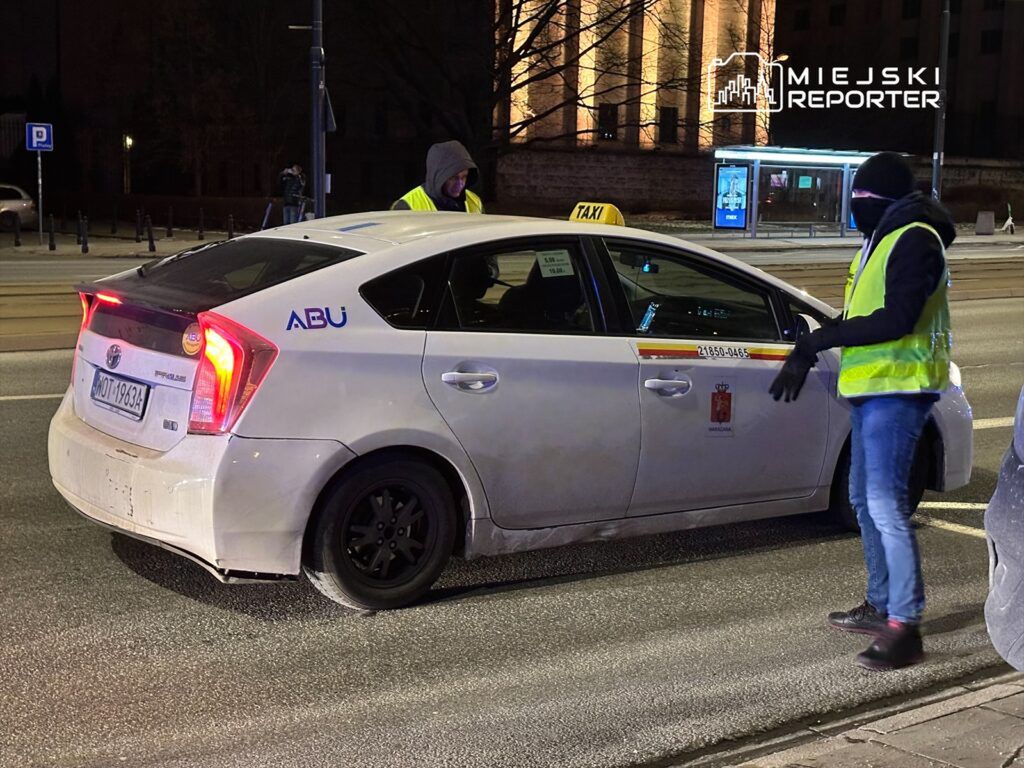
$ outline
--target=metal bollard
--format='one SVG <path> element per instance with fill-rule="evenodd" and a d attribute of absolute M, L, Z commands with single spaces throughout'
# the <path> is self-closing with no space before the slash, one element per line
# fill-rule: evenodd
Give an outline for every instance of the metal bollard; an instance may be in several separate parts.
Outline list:
<path fill-rule="evenodd" d="M 88 219 L 87 216 L 83 218 L 83 222 L 81 244 L 81 253 L 85 254 L 89 253 L 88 236 Z"/>
<path fill-rule="evenodd" d="M 173 238 L 173 207 L 169 205 L 168 210 L 166 233 L 166 238 Z"/>
<path fill-rule="evenodd" d="M 16 212 L 13 220 L 14 242 L 14 247 L 21 247 L 21 227 L 20 216 Z"/>
<path fill-rule="evenodd" d="M 141 243 L 142 234 L 143 228 L 141 211 L 137 207 L 136 212 L 136 217 L 135 240 L 136 243 Z"/>
<path fill-rule="evenodd" d="M 76 237 L 76 245 L 81 245 L 82 239 L 82 215 L 80 209 L 77 214 Z"/>
<path fill-rule="evenodd" d="M 227 220 L 227 238 L 231 240 L 234 236 L 234 222 L 233 215 L 229 213 Z"/>
<path fill-rule="evenodd" d="M 56 251 L 55 234 L 55 222 L 53 214 L 50 214 L 49 219 L 49 228 L 48 251 Z"/>
<path fill-rule="evenodd" d="M 198 227 L 197 236 L 197 240 L 205 240 L 204 229 L 204 213 L 202 208 L 200 206 L 199 211 Z"/>
<path fill-rule="evenodd" d="M 153 233 L 151 217 L 147 214 L 145 217 L 145 225 L 148 241 L 148 248 L 149 252 L 154 252 L 156 251 Z"/>
<path fill-rule="evenodd" d="M 267 227 L 273 205 L 273 202 L 268 202 L 266 207 L 265 212 L 261 225 L 260 229 L 264 231 Z"/>

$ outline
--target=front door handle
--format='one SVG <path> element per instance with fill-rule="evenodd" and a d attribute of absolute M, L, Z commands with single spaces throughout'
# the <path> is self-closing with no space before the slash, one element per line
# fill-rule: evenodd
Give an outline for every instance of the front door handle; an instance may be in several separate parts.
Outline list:
<path fill-rule="evenodd" d="M 498 382 L 498 374 L 490 372 L 470 372 L 450 371 L 442 374 L 441 378 L 442 382 L 462 390 L 475 391 L 479 391 L 493 387 Z"/>
<path fill-rule="evenodd" d="M 653 378 L 651 379 L 646 379 L 644 383 L 645 388 L 660 394 L 679 396 L 687 394 L 691 388 L 691 381 L 687 380 L 681 380 Z"/>

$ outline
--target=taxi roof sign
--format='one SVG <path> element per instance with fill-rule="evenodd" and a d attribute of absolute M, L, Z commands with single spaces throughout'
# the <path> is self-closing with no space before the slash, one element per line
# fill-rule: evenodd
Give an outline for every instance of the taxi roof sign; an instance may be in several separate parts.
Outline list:
<path fill-rule="evenodd" d="M 574 209 L 569 220 L 574 222 L 591 223 L 598 223 L 625 226 L 624 217 L 617 207 L 609 203 L 579 202 Z"/>

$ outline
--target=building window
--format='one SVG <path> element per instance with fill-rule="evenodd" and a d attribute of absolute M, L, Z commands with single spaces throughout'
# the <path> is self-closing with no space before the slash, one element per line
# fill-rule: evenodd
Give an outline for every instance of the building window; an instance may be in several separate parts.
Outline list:
<path fill-rule="evenodd" d="M 846 16 L 846 5 L 844 3 L 830 5 L 829 16 L 829 22 L 830 26 L 842 26 L 845 24 Z"/>
<path fill-rule="evenodd" d="M 900 61 L 916 60 L 918 56 L 918 37 L 903 37 L 900 41 Z"/>
<path fill-rule="evenodd" d="M 602 140 L 618 140 L 618 129 L 619 121 L 618 117 L 619 109 L 619 104 L 599 104 L 598 121 L 598 138 Z"/>
<path fill-rule="evenodd" d="M 921 0 L 903 0 L 902 13 L 903 19 L 914 19 L 920 17 L 921 9 Z"/>
<path fill-rule="evenodd" d="M 806 30 L 810 28 L 810 9 L 807 7 L 803 7 L 795 9 L 794 13 L 793 30 Z"/>
<path fill-rule="evenodd" d="M 960 38 L 959 32 L 951 32 L 949 36 L 948 47 L 948 55 L 950 59 L 957 58 L 959 54 Z"/>
<path fill-rule="evenodd" d="M 982 30 L 981 39 L 981 54 L 994 54 L 1001 52 L 1002 34 L 1002 30 L 998 29 Z"/>
<path fill-rule="evenodd" d="M 678 129 L 679 111 L 677 107 L 671 106 L 661 106 L 659 110 L 658 135 L 658 142 L 661 144 L 674 144 L 678 142 Z"/>

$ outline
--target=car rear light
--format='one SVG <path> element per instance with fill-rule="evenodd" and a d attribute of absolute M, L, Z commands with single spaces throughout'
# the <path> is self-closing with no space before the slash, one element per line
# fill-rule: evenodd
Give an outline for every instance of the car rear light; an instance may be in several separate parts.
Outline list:
<path fill-rule="evenodd" d="M 92 295 L 84 292 L 79 292 L 79 296 L 82 309 L 82 316 L 79 334 L 76 343 L 72 361 L 71 382 L 72 388 L 75 381 L 75 376 L 82 333 L 88 328 L 94 304 Z"/>
<path fill-rule="evenodd" d="M 123 303 L 120 298 L 112 294 L 99 292 L 99 293 L 95 294 L 95 300 L 112 305 L 120 305 Z"/>
<path fill-rule="evenodd" d="M 202 333 L 203 344 L 193 389 L 189 422 L 189 432 L 199 434 L 219 434 L 230 431 L 268 373 L 279 351 L 275 345 L 258 334 L 231 320 L 212 312 L 202 312 L 197 317 Z"/>

